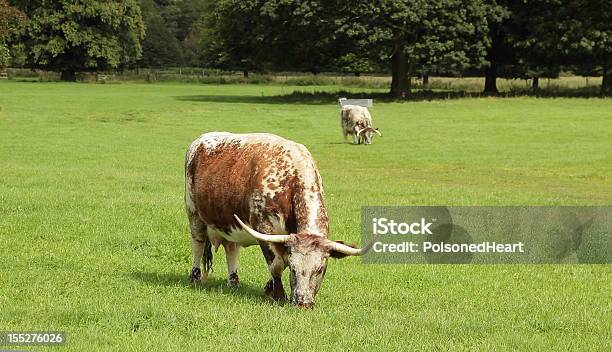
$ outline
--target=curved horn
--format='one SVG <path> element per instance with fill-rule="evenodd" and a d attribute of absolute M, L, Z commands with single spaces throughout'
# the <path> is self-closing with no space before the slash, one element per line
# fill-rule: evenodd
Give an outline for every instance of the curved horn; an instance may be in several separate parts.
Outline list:
<path fill-rule="evenodd" d="M 378 135 L 382 137 L 382 136 L 381 132 L 377 129 L 373 129 L 374 132 L 378 134 Z"/>
<path fill-rule="evenodd" d="M 366 128 L 362 128 L 364 129 L 359 129 L 357 133 L 357 136 L 359 136 L 362 132 L 366 130 Z"/>
<path fill-rule="evenodd" d="M 368 252 L 373 246 L 378 238 L 377 234 L 372 239 L 368 245 L 364 247 L 360 248 L 354 248 L 344 244 L 330 241 L 331 243 L 332 249 L 341 253 L 351 256 L 359 256 L 364 254 Z"/>
<path fill-rule="evenodd" d="M 259 240 L 268 242 L 277 243 L 285 243 L 288 239 L 290 235 L 274 235 L 264 234 L 256 231 L 251 228 L 241 221 L 241 220 L 235 213 L 234 216 L 243 229 L 253 236 Z"/>

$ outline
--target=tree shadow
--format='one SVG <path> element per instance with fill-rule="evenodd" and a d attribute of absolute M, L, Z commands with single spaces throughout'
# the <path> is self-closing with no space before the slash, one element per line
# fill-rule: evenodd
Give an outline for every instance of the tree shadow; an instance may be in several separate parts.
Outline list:
<path fill-rule="evenodd" d="M 210 277 L 207 280 L 200 283 L 191 283 L 187 275 L 181 275 L 174 273 L 140 272 L 131 272 L 128 276 L 149 285 L 168 287 L 182 286 L 193 290 L 216 294 L 239 296 L 246 300 L 259 303 L 266 303 L 272 305 L 284 305 L 284 303 L 276 302 L 265 296 L 263 292 L 263 287 L 255 287 L 252 285 L 241 282 L 239 287 L 235 288 L 229 288 L 225 279 Z"/>
<path fill-rule="evenodd" d="M 593 91 L 579 88 L 566 88 L 568 89 L 540 90 L 535 92 L 531 90 L 517 90 L 499 93 L 495 95 L 485 94 L 481 92 L 450 90 L 415 90 L 403 98 L 394 98 L 385 92 L 352 92 L 340 90 L 336 91 L 317 91 L 313 92 L 295 91 L 289 94 L 268 96 L 248 95 L 201 95 L 178 96 L 174 98 L 181 101 L 200 102 L 262 104 L 299 104 L 320 105 L 337 104 L 339 97 L 349 97 L 355 99 L 366 98 L 373 99 L 379 102 L 404 102 L 425 101 L 491 97 L 503 98 L 524 97 L 555 98 L 599 98 L 598 94 Z"/>

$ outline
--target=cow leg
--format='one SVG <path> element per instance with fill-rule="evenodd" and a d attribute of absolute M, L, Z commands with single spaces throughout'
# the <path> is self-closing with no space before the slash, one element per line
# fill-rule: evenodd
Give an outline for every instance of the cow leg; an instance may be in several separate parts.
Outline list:
<path fill-rule="evenodd" d="M 344 143 L 347 143 L 348 141 L 347 136 L 348 134 L 346 130 L 344 129 L 343 128 L 343 133 Z"/>
<path fill-rule="evenodd" d="M 264 288 L 265 295 L 277 301 L 286 301 L 287 299 L 282 282 L 282 273 L 285 267 L 284 259 L 279 255 L 275 254 L 273 250 L 269 247 L 270 245 L 260 241 L 260 245 L 272 277 L 266 284 Z"/>
<path fill-rule="evenodd" d="M 198 216 L 197 214 L 189 213 L 188 214 L 191 235 L 192 255 L 192 268 L 190 276 L 190 282 L 199 282 L 203 279 L 206 280 L 208 275 L 208 261 L 213 258 L 207 258 L 206 269 L 202 274 L 202 260 L 208 245 L 208 252 L 210 252 L 210 243 L 207 234 L 207 230 L 206 226 Z"/>
<path fill-rule="evenodd" d="M 228 273 L 228 287 L 237 287 L 239 284 L 238 268 L 239 262 L 239 257 L 240 247 L 237 243 L 231 242 L 225 242 L 223 245 L 225 250 L 227 263 Z"/>

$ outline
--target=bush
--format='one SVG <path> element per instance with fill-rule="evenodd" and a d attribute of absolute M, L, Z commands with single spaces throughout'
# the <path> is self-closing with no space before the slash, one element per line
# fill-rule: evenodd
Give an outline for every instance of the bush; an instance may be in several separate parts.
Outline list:
<path fill-rule="evenodd" d="M 295 77 L 287 78 L 283 83 L 287 85 L 302 86 L 314 86 L 333 85 L 335 84 L 334 79 L 329 77 L 321 76 L 309 75 L 307 76 Z"/>

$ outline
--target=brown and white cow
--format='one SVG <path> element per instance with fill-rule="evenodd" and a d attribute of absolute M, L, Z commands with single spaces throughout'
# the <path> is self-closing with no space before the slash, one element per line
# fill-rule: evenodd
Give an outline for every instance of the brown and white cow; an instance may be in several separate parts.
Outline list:
<path fill-rule="evenodd" d="M 373 128 L 372 123 L 372 118 L 367 108 L 359 105 L 345 105 L 341 107 L 340 120 L 345 144 L 347 141 L 347 135 L 353 135 L 355 144 L 371 144 L 373 134 L 376 133 L 380 136 L 382 136 L 378 128 Z"/>
<path fill-rule="evenodd" d="M 240 247 L 260 245 L 272 277 L 265 287 L 265 294 L 276 300 L 286 300 L 281 277 L 286 266 L 290 267 L 291 302 L 302 307 L 311 308 L 327 268 L 328 257 L 340 258 L 350 255 L 361 255 L 370 248 L 357 249 L 328 239 L 329 226 L 321 179 L 315 161 L 307 149 L 302 145 L 271 134 L 258 133 L 250 134 L 235 134 L 224 132 L 212 132 L 204 134 L 191 143 L 186 155 L 185 168 L 185 203 L 191 231 L 193 261 L 191 280 L 198 281 L 208 274 L 212 264 L 212 246 L 216 251 L 221 244 L 226 252 L 228 272 L 228 282 L 230 286 L 238 286 L 238 261 Z M 200 269 L 204 260 L 204 276 Z"/>

